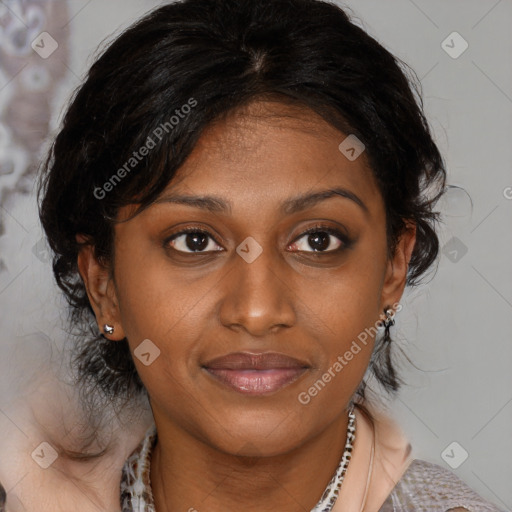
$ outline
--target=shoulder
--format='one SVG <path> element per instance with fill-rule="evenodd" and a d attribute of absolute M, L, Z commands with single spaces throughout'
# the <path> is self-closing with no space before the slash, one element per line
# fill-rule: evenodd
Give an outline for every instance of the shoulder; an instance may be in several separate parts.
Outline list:
<path fill-rule="evenodd" d="M 6 493 L 4 488 L 0 482 L 0 512 L 4 510 L 6 499 Z"/>
<path fill-rule="evenodd" d="M 453 472 L 436 464 L 419 459 L 414 459 L 395 487 L 379 512 L 390 512 L 398 510 L 440 512 L 454 511 L 473 512 L 503 512 L 497 507 L 480 496 Z"/>

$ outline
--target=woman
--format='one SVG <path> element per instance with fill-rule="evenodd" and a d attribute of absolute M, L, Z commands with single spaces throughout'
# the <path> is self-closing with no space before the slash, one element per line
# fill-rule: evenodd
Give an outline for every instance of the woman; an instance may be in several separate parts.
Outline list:
<path fill-rule="evenodd" d="M 496 510 L 445 468 L 410 457 L 411 447 L 394 424 L 372 410 L 365 395 L 366 373 L 371 371 L 386 391 L 395 394 L 401 384 L 391 361 L 391 331 L 405 286 L 414 286 L 435 261 L 438 251 L 435 204 L 445 189 L 445 168 L 416 96 L 397 59 L 348 19 L 339 7 L 316 0 L 187 0 L 158 8 L 124 32 L 95 63 L 71 103 L 42 174 L 40 216 L 54 256 L 54 276 L 73 307 L 75 324 L 85 326 L 78 356 L 84 395 L 114 399 L 120 409 L 147 392 L 155 422 L 122 467 L 119 492 L 122 511 L 267 510 L 301 511 Z"/>

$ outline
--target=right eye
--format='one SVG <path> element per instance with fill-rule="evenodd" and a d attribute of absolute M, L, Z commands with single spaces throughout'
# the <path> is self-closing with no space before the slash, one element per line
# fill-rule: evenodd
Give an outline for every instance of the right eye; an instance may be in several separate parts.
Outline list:
<path fill-rule="evenodd" d="M 207 231 L 196 228 L 186 228 L 166 239 L 165 246 L 171 248 L 176 251 L 189 254 L 199 253 L 202 254 L 208 252 L 215 252 L 219 250 L 214 249 L 215 245 L 219 246 L 211 234 Z M 224 250 L 221 247 L 220 250 Z"/>

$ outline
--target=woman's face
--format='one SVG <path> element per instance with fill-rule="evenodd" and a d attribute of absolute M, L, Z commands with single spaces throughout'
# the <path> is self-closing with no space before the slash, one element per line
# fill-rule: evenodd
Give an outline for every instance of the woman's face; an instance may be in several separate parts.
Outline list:
<path fill-rule="evenodd" d="M 366 370 L 373 347 L 373 328 L 385 307 L 399 301 L 404 288 L 407 266 L 414 243 L 413 230 L 401 239 L 394 260 L 387 260 L 385 208 L 364 154 L 351 161 L 337 148 L 346 137 L 312 112 L 270 103 L 270 108 L 281 116 L 265 117 L 269 103 L 252 103 L 245 112 L 210 127 L 156 204 L 115 228 L 115 254 L 112 281 L 82 252 L 80 265 L 100 326 L 107 322 L 115 326 L 113 340 L 127 336 L 138 372 L 147 389 L 157 425 L 178 429 L 226 453 L 271 455 L 286 452 L 317 435 L 344 412 Z M 119 216 L 125 219 L 132 210 L 124 207 Z M 96 279 L 89 278 L 96 267 Z"/>

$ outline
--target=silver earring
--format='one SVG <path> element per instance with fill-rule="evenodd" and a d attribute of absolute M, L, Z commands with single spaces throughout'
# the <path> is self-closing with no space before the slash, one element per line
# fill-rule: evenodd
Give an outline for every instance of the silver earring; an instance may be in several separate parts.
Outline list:
<path fill-rule="evenodd" d="M 386 309 L 385 312 L 386 318 L 384 321 L 384 327 L 387 328 L 394 325 L 395 324 L 395 320 L 394 319 L 395 313 L 393 309 Z"/>
<path fill-rule="evenodd" d="M 385 329 L 384 333 L 383 342 L 386 343 L 391 343 L 392 341 L 391 337 L 390 336 L 390 327 L 394 325 L 395 324 L 395 320 L 394 319 L 395 313 L 393 309 L 389 308 L 384 310 L 384 312 L 386 317 L 383 323 Z"/>
<path fill-rule="evenodd" d="M 105 324 L 103 328 L 104 332 L 107 334 L 113 334 L 114 331 L 114 327 L 108 324 Z"/>

